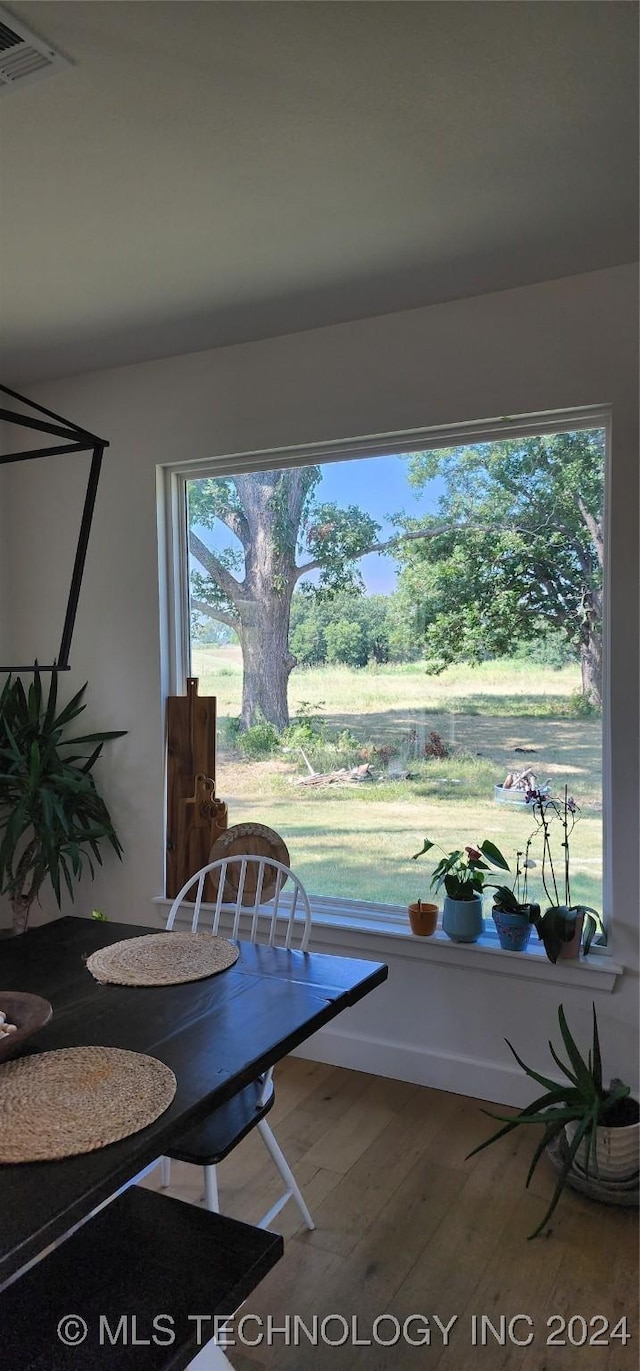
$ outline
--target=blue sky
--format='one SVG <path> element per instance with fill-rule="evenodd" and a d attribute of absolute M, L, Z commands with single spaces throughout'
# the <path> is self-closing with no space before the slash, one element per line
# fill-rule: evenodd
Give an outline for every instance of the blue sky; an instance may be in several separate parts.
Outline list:
<path fill-rule="evenodd" d="M 322 477 L 314 496 L 320 502 L 335 502 L 342 506 L 355 504 L 366 511 L 380 526 L 381 540 L 393 536 L 394 530 L 389 520 L 390 515 L 401 512 L 414 516 L 434 512 L 443 483 L 438 480 L 430 482 L 427 488 L 419 494 L 408 485 L 408 458 L 399 456 L 382 456 L 321 464 Z M 396 570 L 392 558 L 383 554 L 371 554 L 361 559 L 359 564 L 367 593 L 389 593 L 395 588 Z M 211 530 L 197 528 L 198 535 L 212 548 L 238 547 L 236 540 L 220 522 Z"/>
<path fill-rule="evenodd" d="M 389 521 L 389 515 L 404 512 L 414 517 L 435 510 L 442 483 L 434 480 L 424 492 L 417 493 L 408 483 L 408 458 L 400 456 L 382 456 L 365 460 L 357 459 L 349 461 L 322 464 L 322 480 L 316 492 L 318 501 L 335 501 L 342 505 L 357 504 L 373 517 L 381 526 L 380 538 L 384 539 L 393 536 L 395 530 Z M 396 576 L 395 563 L 391 557 L 380 554 L 372 554 L 361 559 L 359 565 L 368 593 L 390 593 L 395 586 Z"/>

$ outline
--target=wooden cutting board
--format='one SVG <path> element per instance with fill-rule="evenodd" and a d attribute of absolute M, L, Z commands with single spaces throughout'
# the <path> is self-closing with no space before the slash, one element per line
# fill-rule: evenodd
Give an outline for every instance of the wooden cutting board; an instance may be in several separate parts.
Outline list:
<path fill-rule="evenodd" d="M 258 822 L 248 821 L 231 827 L 221 834 L 211 848 L 208 860 L 212 862 L 235 856 L 255 855 L 269 858 L 286 866 L 290 865 L 290 857 L 286 844 L 280 835 L 269 827 Z M 227 871 L 222 902 L 233 903 L 237 897 L 242 867 L 234 864 Z M 246 870 L 243 891 L 243 904 L 251 908 L 256 894 L 259 865 L 249 864 Z M 265 867 L 261 892 L 263 903 L 273 898 L 277 883 L 277 870 L 272 867 Z M 216 900 L 219 881 L 216 872 L 207 877 L 207 898 L 212 901 Z M 281 889 L 287 881 L 285 876 Z"/>
<path fill-rule="evenodd" d="M 198 697 L 198 678 L 187 678 L 187 695 L 168 697 L 166 714 L 167 728 L 167 814 L 166 895 L 170 898 L 176 895 L 188 878 L 208 862 L 211 846 L 228 825 L 227 806 L 215 796 L 216 726 L 216 698 L 212 696 Z"/>

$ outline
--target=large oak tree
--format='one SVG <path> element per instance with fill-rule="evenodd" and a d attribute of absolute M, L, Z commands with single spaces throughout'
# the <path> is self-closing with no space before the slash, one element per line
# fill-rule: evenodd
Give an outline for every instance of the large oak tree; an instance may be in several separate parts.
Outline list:
<path fill-rule="evenodd" d="M 511 653 L 519 643 L 530 642 L 548 629 L 559 631 L 580 657 L 583 696 L 599 707 L 602 699 L 602 625 L 604 438 L 603 430 L 580 430 L 413 454 L 410 463 L 410 481 L 418 490 L 437 477 L 443 487 L 436 516 L 431 520 L 443 530 L 435 537 L 400 544 L 396 554 L 402 567 L 401 590 L 421 609 L 428 656 L 443 664 Z M 418 521 L 399 521 L 405 532 L 415 528 Z"/>
<path fill-rule="evenodd" d="M 212 478 L 191 482 L 189 505 L 189 544 L 191 555 L 203 570 L 191 574 L 191 609 L 235 629 L 241 642 L 243 658 L 242 721 L 248 727 L 262 716 L 282 729 L 288 722 L 287 680 L 297 660 L 288 647 L 292 593 L 302 578 L 317 570 L 320 591 L 330 593 L 358 583 L 357 560 L 377 545 L 378 524 L 355 505 L 342 509 L 333 503 L 317 503 L 313 496 L 321 475 L 317 467 L 247 473 L 227 479 Z M 235 545 L 214 553 L 197 531 L 213 528 L 219 519 L 234 536 Z"/>

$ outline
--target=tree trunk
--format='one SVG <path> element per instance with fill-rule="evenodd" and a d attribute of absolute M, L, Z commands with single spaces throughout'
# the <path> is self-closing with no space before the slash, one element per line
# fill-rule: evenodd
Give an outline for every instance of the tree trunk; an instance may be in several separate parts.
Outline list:
<path fill-rule="evenodd" d="M 11 900 L 12 916 L 12 928 L 15 935 L 21 934 L 25 932 L 27 928 L 30 913 L 30 909 L 33 902 L 32 898 L 21 896 L 16 896 Z"/>
<path fill-rule="evenodd" d="M 260 602 L 245 602 L 239 606 L 243 660 L 242 722 L 245 727 L 250 727 L 262 717 L 280 730 L 289 724 L 288 701 L 288 678 L 297 659 L 289 652 L 288 640 L 291 594 L 272 595 Z"/>
<path fill-rule="evenodd" d="M 602 641 L 601 634 L 592 627 L 589 632 L 583 636 L 580 647 L 582 692 L 582 696 L 598 708 L 602 708 Z"/>
<path fill-rule="evenodd" d="M 253 726 L 262 716 L 280 730 L 289 723 L 287 691 L 289 675 L 296 661 L 288 646 L 291 601 L 297 578 L 295 551 L 306 486 L 306 474 L 302 469 L 286 472 L 259 472 L 233 478 L 243 507 L 248 532 L 245 548 L 245 578 L 234 597 L 234 609 L 239 619 L 243 659 L 242 721 L 245 727 Z"/>

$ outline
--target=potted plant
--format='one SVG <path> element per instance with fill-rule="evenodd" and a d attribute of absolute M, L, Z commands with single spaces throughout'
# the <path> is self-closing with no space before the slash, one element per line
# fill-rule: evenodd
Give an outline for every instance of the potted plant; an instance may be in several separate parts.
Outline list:
<path fill-rule="evenodd" d="M 540 923 L 540 906 L 528 899 L 528 870 L 533 865 L 529 855 L 531 840 L 529 838 L 525 850 L 516 852 L 516 871 L 513 886 L 501 885 L 494 885 L 495 892 L 492 914 L 501 945 L 504 950 L 523 952 L 527 949 L 532 925 Z"/>
<path fill-rule="evenodd" d="M 558 1012 L 560 1031 L 570 1065 L 562 1061 L 550 1042 L 550 1052 L 566 1080 L 559 1082 L 541 1075 L 526 1065 L 507 1039 L 507 1043 L 518 1064 L 532 1080 L 544 1087 L 544 1093 L 513 1117 L 482 1111 L 502 1122 L 503 1126 L 470 1153 L 471 1157 L 522 1125 L 542 1125 L 544 1133 L 536 1143 L 526 1182 L 527 1188 L 544 1151 L 561 1135 L 564 1143 L 558 1179 L 549 1207 L 530 1238 L 540 1234 L 554 1211 L 564 1187 L 574 1171 L 587 1176 L 622 1182 L 638 1173 L 640 1124 L 638 1100 L 631 1098 L 629 1086 L 614 1078 L 608 1087 L 604 1087 L 596 1010 L 593 1004 L 593 1043 L 585 1062 L 571 1034 L 561 1005 Z"/>
<path fill-rule="evenodd" d="M 14 934 L 26 931 L 31 907 L 48 876 L 60 906 L 62 883 L 74 897 L 73 878 L 79 878 L 86 864 L 94 875 L 93 858 L 101 865 L 100 843 L 105 839 L 120 858 L 122 849 L 105 803 L 99 795 L 92 772 L 106 741 L 124 735 L 120 732 L 106 732 L 68 737 L 64 733 L 86 706 L 81 703 L 87 684 L 57 713 L 57 671 L 52 673 L 48 697 L 45 702 L 37 666 L 27 692 L 20 678 L 8 677 L 0 696 L 0 891 L 11 899 Z"/>
<path fill-rule="evenodd" d="M 408 905 L 408 913 L 412 933 L 417 936 L 430 936 L 436 931 L 439 910 L 436 904 L 419 900 Z"/>
<path fill-rule="evenodd" d="M 470 845 L 444 854 L 437 864 L 432 875 L 431 888 L 437 891 L 443 886 L 446 892 L 443 907 L 442 929 L 452 941 L 463 943 L 475 943 L 483 932 L 482 900 L 487 871 L 496 868 L 509 871 L 509 866 L 499 849 L 486 839 L 479 847 Z M 425 837 L 422 849 L 412 857 L 415 860 L 439 845 Z"/>
<path fill-rule="evenodd" d="M 591 907 L 573 903 L 571 895 L 570 868 L 570 837 L 580 817 L 580 809 L 565 785 L 563 802 L 559 803 L 544 792 L 533 790 L 527 792 L 527 802 L 531 805 L 538 830 L 542 837 L 542 884 L 549 904 L 543 915 L 534 920 L 549 960 L 556 964 L 559 957 L 578 957 L 582 941 L 585 956 L 589 952 L 595 934 L 599 933 L 600 944 L 607 941 L 600 914 Z M 553 823 L 562 828 L 562 864 L 563 878 L 559 884 L 552 854 L 551 833 Z"/>

